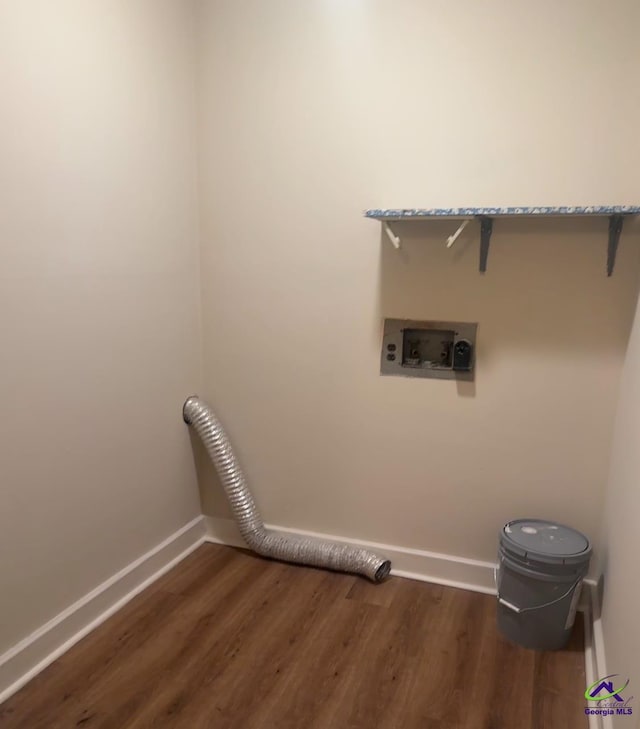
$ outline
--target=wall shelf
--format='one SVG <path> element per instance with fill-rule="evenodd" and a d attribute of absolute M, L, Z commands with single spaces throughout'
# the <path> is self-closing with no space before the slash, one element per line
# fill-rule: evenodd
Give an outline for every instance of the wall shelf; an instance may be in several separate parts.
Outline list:
<path fill-rule="evenodd" d="M 471 219 L 479 220 L 480 224 L 480 262 L 479 269 L 483 274 L 486 270 L 490 243 L 495 218 L 506 217 L 514 218 L 521 217 L 607 217 L 609 221 L 609 230 L 607 250 L 607 277 L 612 275 L 618 246 L 625 216 L 640 215 L 640 206 L 619 206 L 500 207 L 433 208 L 427 209 L 372 209 L 365 211 L 365 217 L 377 220 L 383 223 L 384 229 L 390 241 L 395 248 L 400 248 L 401 239 L 389 224 L 406 221 L 425 221 L 439 219 L 449 219 L 462 221 L 454 233 L 448 237 L 446 244 L 450 248 Z"/>

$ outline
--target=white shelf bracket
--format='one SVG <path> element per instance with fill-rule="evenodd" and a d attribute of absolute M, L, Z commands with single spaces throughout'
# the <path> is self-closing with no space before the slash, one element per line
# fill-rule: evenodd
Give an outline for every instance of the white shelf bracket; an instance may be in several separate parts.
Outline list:
<path fill-rule="evenodd" d="M 401 241 L 399 237 L 394 234 L 388 222 L 383 222 L 383 228 L 391 243 L 395 249 L 399 249 L 401 245 Z"/>
<path fill-rule="evenodd" d="M 451 248 L 457 239 L 468 225 L 471 219 L 467 219 L 462 222 L 454 233 L 447 238 L 446 245 L 447 249 Z"/>

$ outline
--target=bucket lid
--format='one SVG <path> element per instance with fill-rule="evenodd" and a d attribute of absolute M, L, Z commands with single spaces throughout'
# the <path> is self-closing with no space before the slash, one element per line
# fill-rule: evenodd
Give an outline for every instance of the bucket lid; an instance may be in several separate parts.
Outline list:
<path fill-rule="evenodd" d="M 554 522 L 536 519 L 518 519 L 507 523 L 504 527 L 501 534 L 501 543 L 506 550 L 533 559 L 545 562 L 561 563 L 572 562 L 582 562 L 589 559 L 591 549 L 589 541 L 583 534 L 567 526 Z"/>

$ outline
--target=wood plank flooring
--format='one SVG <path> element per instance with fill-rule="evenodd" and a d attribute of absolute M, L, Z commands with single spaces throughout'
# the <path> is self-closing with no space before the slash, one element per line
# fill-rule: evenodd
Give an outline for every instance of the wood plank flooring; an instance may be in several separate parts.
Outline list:
<path fill-rule="evenodd" d="M 585 685 L 582 622 L 578 621 L 571 646 L 563 652 L 537 653 L 512 646 L 496 633 L 494 597 L 398 578 L 376 586 L 361 578 L 263 560 L 244 551 L 206 544 L 69 651 L 0 708 L 0 729 L 173 729 L 587 729 L 583 694 Z"/>

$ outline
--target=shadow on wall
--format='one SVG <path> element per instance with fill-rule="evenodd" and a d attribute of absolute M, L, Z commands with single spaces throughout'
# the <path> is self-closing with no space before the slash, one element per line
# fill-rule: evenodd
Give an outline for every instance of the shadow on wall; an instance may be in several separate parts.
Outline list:
<path fill-rule="evenodd" d="M 380 300 L 380 318 L 406 318 L 479 322 L 476 381 L 481 382 L 483 371 L 508 353 L 511 358 L 535 352 L 536 357 L 555 358 L 580 357 L 610 352 L 613 357 L 620 357 L 628 341 L 639 282 L 640 242 L 640 223 L 634 219 L 627 221 L 621 238 L 616 266 L 612 277 L 606 277 L 608 222 L 606 218 L 582 219 L 545 218 L 533 220 L 495 219 L 486 274 L 479 273 L 479 223 L 471 223 L 450 250 L 446 248 L 445 241 L 458 225 L 458 221 L 409 221 L 394 224 L 394 231 L 403 240 L 400 251 L 391 247 L 385 234 L 381 231 Z M 473 389 L 458 382 L 459 395 L 473 394 Z"/>

